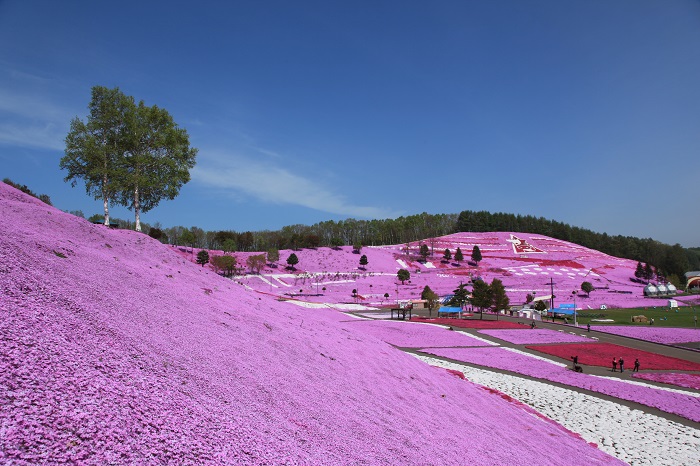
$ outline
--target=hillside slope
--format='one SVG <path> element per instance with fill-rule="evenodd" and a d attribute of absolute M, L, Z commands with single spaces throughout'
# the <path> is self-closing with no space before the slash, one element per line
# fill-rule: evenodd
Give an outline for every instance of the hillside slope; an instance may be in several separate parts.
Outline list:
<path fill-rule="evenodd" d="M 548 304 L 553 290 L 555 297 L 555 307 L 563 303 L 574 304 L 581 310 L 599 310 L 603 307 L 618 308 L 667 306 L 668 297 L 643 297 L 644 284 L 633 280 L 637 262 L 612 256 L 568 242 L 540 235 L 514 232 L 493 232 L 489 233 L 458 233 L 423 241 L 432 251 L 425 262 L 420 260 L 419 242 L 411 243 L 407 251 L 406 245 L 363 247 L 360 254 L 352 252 L 352 247 L 307 249 L 280 252 L 280 261 L 276 268 L 267 267 L 261 273 L 236 279 L 258 291 L 279 296 L 302 295 L 301 299 L 317 302 L 332 303 L 352 302 L 352 289 L 357 290 L 364 304 L 377 305 L 402 299 L 418 299 L 426 285 L 441 296 L 451 294 L 458 285 L 479 277 L 490 283 L 495 278 L 502 280 L 512 305 L 523 304 L 528 294 L 545 299 Z M 443 260 L 445 248 L 454 255 L 458 247 L 463 251 L 464 261 Z M 294 272 L 283 266 L 292 252 L 300 259 Z M 397 271 L 402 268 L 410 270 L 411 280 L 402 284 L 397 281 Z M 698 304 L 698 295 L 677 296 L 680 304 Z M 477 264 L 469 260 L 474 246 L 478 246 L 484 259 Z M 595 289 L 589 296 L 580 289 L 584 281 L 590 282 Z M 239 264 L 244 265 L 249 253 L 235 253 Z M 359 263 L 361 255 L 367 256 L 368 264 L 362 268 Z M 184 254 L 188 260 L 194 260 L 193 254 Z"/>
<path fill-rule="evenodd" d="M 55 209 L 0 183 L 0 411 L 0 462 L 19 464 L 74 462 L 89 464 L 159 463 L 202 464 L 619 464 L 615 460 L 564 429 L 488 391 L 420 361 L 342 323 L 345 315 L 329 309 L 313 312 L 270 299 L 185 260 L 173 250 L 140 233 L 105 229 Z"/>

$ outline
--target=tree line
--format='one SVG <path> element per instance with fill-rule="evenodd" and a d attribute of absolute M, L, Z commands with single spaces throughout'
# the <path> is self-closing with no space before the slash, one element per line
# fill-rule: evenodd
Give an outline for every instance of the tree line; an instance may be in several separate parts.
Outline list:
<path fill-rule="evenodd" d="M 442 256 L 445 251 L 434 249 L 431 239 L 437 237 L 459 232 L 511 231 L 544 235 L 571 242 L 615 256 L 649 264 L 663 276 L 675 283 L 684 283 L 684 273 L 690 270 L 700 270 L 700 248 L 684 248 L 678 244 L 671 246 L 649 238 L 643 239 L 627 236 L 613 236 L 539 217 L 499 213 L 464 211 L 459 214 L 422 214 L 382 220 L 360 220 L 352 219 L 322 222 L 309 226 L 296 224 L 274 231 L 267 230 L 238 232 L 230 230 L 208 231 L 195 227 L 151 228 L 151 235 L 166 243 L 192 246 L 200 248 L 246 252 L 289 249 L 348 246 L 371 246 L 391 244 L 406 244 L 407 253 L 414 250 L 419 257 L 426 259 L 430 256 Z M 481 253 L 472 251 L 472 260 L 481 261 Z"/>

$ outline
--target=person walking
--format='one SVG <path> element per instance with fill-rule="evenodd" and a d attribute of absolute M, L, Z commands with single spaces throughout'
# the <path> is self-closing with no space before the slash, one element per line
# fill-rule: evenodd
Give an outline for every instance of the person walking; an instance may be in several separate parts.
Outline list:
<path fill-rule="evenodd" d="M 622 357 L 619 359 L 620 372 L 624 372 L 624 361 Z"/>
<path fill-rule="evenodd" d="M 613 358 L 612 365 L 612 371 L 615 372 L 616 372 L 617 368 L 617 359 L 615 358 Z"/>
<path fill-rule="evenodd" d="M 634 363 L 633 372 L 637 372 L 639 371 L 640 363 L 638 358 L 636 358 Z"/>
<path fill-rule="evenodd" d="M 587 326 L 587 332 L 590 332 L 590 323 L 588 323 Z"/>

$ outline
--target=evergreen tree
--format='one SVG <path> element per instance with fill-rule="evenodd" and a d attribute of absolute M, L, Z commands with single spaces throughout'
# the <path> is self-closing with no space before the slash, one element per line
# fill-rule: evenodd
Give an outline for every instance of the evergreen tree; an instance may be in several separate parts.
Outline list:
<path fill-rule="evenodd" d="M 210 260 L 208 251 L 204 250 L 202 250 L 198 252 L 197 256 L 196 263 L 202 265 L 202 267 L 210 261 L 208 260 Z"/>
<path fill-rule="evenodd" d="M 472 297 L 471 301 L 474 306 L 478 308 L 481 315 L 481 319 L 483 319 L 483 310 L 489 308 L 492 304 L 492 299 L 490 286 L 487 283 L 480 279 L 473 282 Z"/>
<path fill-rule="evenodd" d="M 454 259 L 460 264 L 463 259 L 464 261 L 464 257 L 460 247 L 458 247 L 455 253 Z"/>
<path fill-rule="evenodd" d="M 368 260 L 366 255 L 362 255 L 359 262 L 362 269 L 364 270 L 367 264 L 368 264 Z"/>
<path fill-rule="evenodd" d="M 444 257 L 444 260 L 449 262 L 452 258 L 452 255 L 450 250 L 449 249 L 445 249 L 443 257 Z"/>
<path fill-rule="evenodd" d="M 295 269 L 295 265 L 297 265 L 299 261 L 299 260 L 295 253 L 291 253 L 287 260 L 287 263 L 290 269 L 291 268 L 293 270 Z"/>
<path fill-rule="evenodd" d="M 494 309 L 497 313 L 497 321 L 499 311 L 506 310 L 509 305 L 509 299 L 506 293 L 504 285 L 500 279 L 494 278 L 491 283 L 490 288 L 490 292 L 492 300 L 492 305 Z"/>
<path fill-rule="evenodd" d="M 471 256 L 472 261 L 476 262 L 478 266 L 478 264 L 482 259 L 482 255 L 480 249 L 478 245 L 474 245 Z"/>
<path fill-rule="evenodd" d="M 421 257 L 424 262 L 427 261 L 427 257 L 430 255 L 430 251 L 428 245 L 423 243 L 422 242 L 419 249 L 419 253 Z"/>
<path fill-rule="evenodd" d="M 448 302 L 450 306 L 464 307 L 469 300 L 469 292 L 466 288 L 467 284 L 460 283 L 457 289 L 453 290 L 454 295 Z"/>

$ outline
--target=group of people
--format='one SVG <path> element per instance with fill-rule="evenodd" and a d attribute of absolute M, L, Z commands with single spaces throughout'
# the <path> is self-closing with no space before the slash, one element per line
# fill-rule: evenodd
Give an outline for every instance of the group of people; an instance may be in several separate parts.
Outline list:
<path fill-rule="evenodd" d="M 620 357 L 619 360 L 617 358 L 613 358 L 612 365 L 612 371 L 616 373 L 618 364 L 620 368 L 620 372 L 624 372 L 624 361 L 622 357 Z M 637 372 L 639 371 L 640 363 L 638 358 L 636 358 L 634 363 L 633 372 Z"/>

